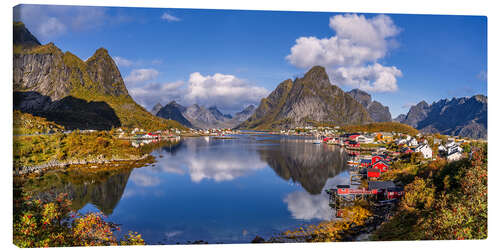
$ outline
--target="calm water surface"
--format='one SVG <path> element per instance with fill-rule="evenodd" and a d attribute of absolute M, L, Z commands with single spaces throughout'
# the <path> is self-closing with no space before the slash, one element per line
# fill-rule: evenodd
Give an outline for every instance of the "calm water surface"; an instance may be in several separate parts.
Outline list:
<path fill-rule="evenodd" d="M 121 225 L 122 233 L 131 230 L 140 232 L 148 244 L 166 244 L 185 243 L 189 241 L 202 240 L 212 243 L 248 243 L 257 235 L 267 238 L 272 235 L 305 224 L 333 219 L 333 211 L 328 205 L 328 198 L 323 189 L 347 183 L 349 177 L 346 164 L 347 156 L 340 148 L 323 144 L 318 145 L 305 141 L 312 139 L 271 135 L 240 135 L 235 139 L 223 140 L 205 137 L 185 138 L 178 145 L 159 148 L 152 153 L 157 159 L 157 163 L 140 168 L 115 172 L 99 179 L 77 184 L 70 182 L 64 184 L 61 191 L 68 192 L 81 212 L 94 211 L 101 211 L 107 215 L 109 220 Z"/>

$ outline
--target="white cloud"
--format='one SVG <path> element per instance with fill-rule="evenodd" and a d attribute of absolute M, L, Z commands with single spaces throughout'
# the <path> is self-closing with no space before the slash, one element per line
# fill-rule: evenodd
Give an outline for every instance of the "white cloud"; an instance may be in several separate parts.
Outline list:
<path fill-rule="evenodd" d="M 161 19 L 166 20 L 169 22 L 176 22 L 181 21 L 181 19 L 172 15 L 169 14 L 165 12 L 161 17 Z"/>
<path fill-rule="evenodd" d="M 181 101 L 186 94 L 185 83 L 181 81 L 176 82 L 158 83 L 150 83 L 146 85 L 129 88 L 129 92 L 136 102 L 148 109 L 157 103 L 165 104 L 173 100 Z"/>
<path fill-rule="evenodd" d="M 134 69 L 124 80 L 127 85 L 133 85 L 138 83 L 142 83 L 156 79 L 159 74 L 158 70 L 152 69 Z"/>
<path fill-rule="evenodd" d="M 350 14 L 344 15 L 337 15 L 330 18 L 329 26 L 336 32 L 336 35 L 328 38 L 306 37 L 301 37 L 297 39 L 295 45 L 291 48 L 290 54 L 285 57 L 291 64 L 297 67 L 306 69 L 316 65 L 321 65 L 327 68 L 333 83 L 339 85 L 361 87 L 367 91 L 376 91 L 380 92 L 397 90 L 397 78 L 402 76 L 401 71 L 394 66 L 388 67 L 380 65 L 377 61 L 386 56 L 388 50 L 396 43 L 394 37 L 400 33 L 400 29 L 395 25 L 390 17 L 383 15 L 379 15 L 369 19 L 362 15 Z"/>
<path fill-rule="evenodd" d="M 266 89 L 252 84 L 233 75 L 228 75 L 217 73 L 213 75 L 203 75 L 197 72 L 190 74 L 189 78 L 187 82 L 180 81 L 161 83 L 154 82 L 145 84 L 138 83 L 150 81 L 158 76 L 158 71 L 148 71 L 144 70 L 133 70 L 130 75 L 125 78 L 125 81 L 129 87 L 129 92 L 136 102 L 149 109 L 157 103 L 165 104 L 173 100 L 185 105 L 197 104 L 208 107 L 214 105 L 225 111 L 232 112 L 239 111 L 249 104 L 258 104 L 262 98 L 270 92 Z"/>
<path fill-rule="evenodd" d="M 185 101 L 189 103 L 195 103 L 207 106 L 216 105 L 226 109 L 235 110 L 240 109 L 243 104 L 253 103 L 257 103 L 270 92 L 265 88 L 249 84 L 247 81 L 240 79 L 233 75 L 226 75 L 218 73 L 204 76 L 198 72 L 194 73 L 190 74 Z"/>
<path fill-rule="evenodd" d="M 56 36 L 66 31 L 66 26 L 58 19 L 54 17 L 51 17 L 44 21 L 45 22 L 40 22 L 40 23 L 37 29 L 38 33 L 43 37 L 49 37 Z"/>
<path fill-rule="evenodd" d="M 396 78 L 402 76 L 402 72 L 394 66 L 388 67 L 375 63 L 375 64 L 362 67 L 343 67 L 337 68 L 329 72 L 333 82 L 346 86 L 349 86 L 353 88 L 357 88 L 369 92 L 393 92 L 398 90 L 397 80 Z"/>
<path fill-rule="evenodd" d="M 82 31 L 94 29 L 114 23 L 118 23 L 128 21 L 127 17 L 120 15 L 112 15 L 107 12 L 109 8 L 105 7 L 72 6 L 54 5 L 19 5 L 14 8 L 14 20 L 24 22 L 29 30 L 38 38 L 42 40 L 50 40 L 71 31 Z"/>
<path fill-rule="evenodd" d="M 119 67 L 129 67 L 133 65 L 133 62 L 132 61 L 125 58 L 118 56 L 113 57 L 114 60 Z"/>

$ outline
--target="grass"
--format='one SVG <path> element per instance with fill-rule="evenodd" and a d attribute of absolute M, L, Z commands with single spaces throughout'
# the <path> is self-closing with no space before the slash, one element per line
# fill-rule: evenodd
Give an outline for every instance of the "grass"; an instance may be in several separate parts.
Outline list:
<path fill-rule="evenodd" d="M 15 110 L 13 114 L 13 129 L 14 135 L 25 134 L 46 133 L 60 131 L 64 130 L 64 127 L 40 117 L 25 113 Z"/>
<path fill-rule="evenodd" d="M 67 134 L 58 133 L 51 135 L 25 136 L 14 137 L 14 167 L 38 165 L 53 161 L 64 162 L 80 160 L 91 161 L 91 160 L 118 159 L 128 159 L 133 160 L 152 151 L 152 146 L 135 148 L 131 146 L 131 142 L 127 140 L 122 140 L 114 138 L 111 132 L 104 131 L 88 133 L 82 133 L 77 131 Z"/>

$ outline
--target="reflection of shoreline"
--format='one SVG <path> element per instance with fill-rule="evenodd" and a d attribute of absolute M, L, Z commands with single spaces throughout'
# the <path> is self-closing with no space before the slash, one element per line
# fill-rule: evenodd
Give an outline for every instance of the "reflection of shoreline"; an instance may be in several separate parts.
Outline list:
<path fill-rule="evenodd" d="M 299 182 L 303 188 L 307 190 L 310 194 L 319 194 L 324 186 L 328 178 L 332 178 L 348 168 L 346 164 L 347 160 L 347 155 L 337 147 L 331 147 L 324 145 L 307 144 L 302 142 L 296 143 L 289 139 L 287 143 L 281 143 L 278 149 L 263 147 L 258 150 L 261 158 L 268 163 L 271 168 L 281 177 L 286 180 L 291 180 L 295 182 Z"/>
<path fill-rule="evenodd" d="M 78 210 L 84 207 L 90 202 L 106 215 L 112 214 L 114 209 L 121 199 L 124 193 L 125 188 L 133 168 L 125 168 L 123 169 L 95 172 L 97 173 L 81 172 L 74 170 L 69 175 L 62 172 L 53 172 L 46 175 L 39 180 L 44 187 L 43 191 L 33 190 L 29 192 L 36 197 L 50 199 L 54 194 L 67 193 L 69 198 L 72 202 L 73 209 Z"/>

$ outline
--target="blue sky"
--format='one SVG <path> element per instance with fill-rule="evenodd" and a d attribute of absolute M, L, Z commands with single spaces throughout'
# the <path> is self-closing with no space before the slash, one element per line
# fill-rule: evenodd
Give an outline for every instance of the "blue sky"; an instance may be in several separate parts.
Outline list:
<path fill-rule="evenodd" d="M 281 82 L 301 75 L 314 65 L 325 66 L 332 82 L 347 91 L 357 87 L 366 90 L 375 99 L 388 106 L 393 117 L 407 112 L 410 106 L 424 100 L 431 103 L 442 98 L 469 96 L 476 94 L 487 94 L 487 50 L 486 17 L 471 16 L 410 15 L 343 13 L 205 10 L 178 9 L 118 8 L 22 5 L 14 9 L 14 19 L 23 21 L 31 32 L 43 43 L 53 42 L 64 51 L 70 51 L 85 60 L 101 47 L 106 48 L 117 63 L 131 95 L 140 104 L 149 109 L 158 101 L 164 105 L 173 99 L 187 106 L 195 102 L 206 106 L 217 105 L 225 112 L 235 112 L 250 104 L 256 104 Z"/>

